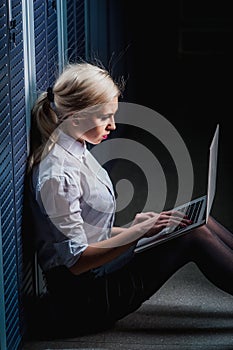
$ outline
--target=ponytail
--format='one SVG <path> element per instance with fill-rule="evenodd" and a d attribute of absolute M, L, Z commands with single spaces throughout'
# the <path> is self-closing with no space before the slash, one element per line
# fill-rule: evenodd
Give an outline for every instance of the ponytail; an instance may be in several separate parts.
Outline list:
<path fill-rule="evenodd" d="M 32 110 L 31 130 L 30 141 L 30 152 L 28 166 L 29 171 L 35 163 L 36 165 L 51 149 L 56 141 L 56 133 L 54 133 L 57 127 L 58 123 L 58 119 L 56 114 L 51 105 L 51 90 L 41 94 L 36 101 Z"/>

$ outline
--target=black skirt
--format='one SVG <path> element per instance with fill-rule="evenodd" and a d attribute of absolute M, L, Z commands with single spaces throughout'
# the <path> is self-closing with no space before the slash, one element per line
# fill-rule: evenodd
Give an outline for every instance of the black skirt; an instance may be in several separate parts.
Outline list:
<path fill-rule="evenodd" d="M 73 274 L 64 266 L 60 266 L 52 269 L 45 274 L 48 289 L 47 302 L 47 320 L 49 325 L 45 327 L 50 335 L 54 333 L 64 336 L 67 332 L 68 336 L 98 331 L 110 327 L 117 321 L 136 310 L 158 290 L 168 279 L 179 268 L 189 261 L 189 257 L 185 255 L 179 238 L 171 241 L 138 254 L 134 254 L 134 246 L 111 262 L 77 276 Z"/>

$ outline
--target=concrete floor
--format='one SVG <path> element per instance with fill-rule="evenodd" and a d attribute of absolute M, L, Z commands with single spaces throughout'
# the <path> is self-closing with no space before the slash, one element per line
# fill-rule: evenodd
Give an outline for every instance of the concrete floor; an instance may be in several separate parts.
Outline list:
<path fill-rule="evenodd" d="M 209 282 L 205 278 L 193 263 L 189 263 L 179 271 L 149 300 L 142 305 L 140 309 L 118 322 L 114 328 L 97 334 L 68 339 L 62 339 L 51 341 L 26 341 L 22 350 L 51 350 L 56 349 L 69 350 L 95 350 L 110 349 L 135 350 L 139 349 L 144 350 L 196 350 L 200 349 L 211 350 L 215 350 L 233 349 L 233 297 L 215 287 Z"/>

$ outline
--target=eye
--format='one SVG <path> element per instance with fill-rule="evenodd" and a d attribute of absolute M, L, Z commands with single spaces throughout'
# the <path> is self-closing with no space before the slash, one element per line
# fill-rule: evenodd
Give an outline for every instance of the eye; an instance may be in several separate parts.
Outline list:
<path fill-rule="evenodd" d="M 108 120 L 111 116 L 112 115 L 101 115 L 98 117 L 101 121 L 105 121 Z"/>

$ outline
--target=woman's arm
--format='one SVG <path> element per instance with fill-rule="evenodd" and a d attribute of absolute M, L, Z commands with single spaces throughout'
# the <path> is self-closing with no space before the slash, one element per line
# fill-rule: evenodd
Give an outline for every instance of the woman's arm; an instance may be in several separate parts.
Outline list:
<path fill-rule="evenodd" d="M 119 233 L 109 239 L 97 242 L 92 244 L 87 247 L 78 260 L 70 269 L 71 272 L 78 275 L 79 274 L 100 266 L 111 261 L 124 252 L 130 247 L 136 244 L 139 239 L 145 236 L 151 236 L 156 234 L 166 227 L 168 226 L 180 224 L 185 226 L 189 225 L 189 221 L 180 214 L 182 213 L 169 211 L 170 212 L 163 212 L 159 214 L 150 215 L 150 218 L 136 224 L 128 228 L 122 228 L 118 227 L 112 231 L 118 231 Z M 140 221 L 137 218 L 136 221 Z"/>
<path fill-rule="evenodd" d="M 112 226 L 111 233 L 111 237 L 113 237 L 117 235 L 127 229 L 127 228 L 120 227 L 114 226 L 113 228 Z"/>
<path fill-rule="evenodd" d="M 89 245 L 81 255 L 78 260 L 70 269 L 71 272 L 75 274 L 79 274 L 102 265 L 113 260 L 115 258 L 124 252 L 130 247 L 136 244 L 136 243 L 141 237 L 144 233 L 144 228 L 139 224 L 129 228 L 124 228 L 118 227 L 112 231 L 119 232 L 112 237 L 106 240 L 100 241 Z"/>
<path fill-rule="evenodd" d="M 69 269 L 73 274 L 78 275 L 89 270 L 100 266 L 111 261 L 127 250 L 127 249 L 134 243 L 126 245 L 117 247 L 107 248 L 102 248 L 97 246 L 91 245 L 89 245 L 81 255 L 76 263 Z"/>
<path fill-rule="evenodd" d="M 147 236 L 153 235 L 160 232 L 165 226 L 179 223 L 174 213 L 170 212 L 162 212 L 161 214 L 151 213 L 144 213 L 136 215 L 131 227 L 127 228 L 117 228 L 113 229 L 113 233 L 118 233 L 110 238 L 87 245 L 87 238 L 83 226 L 83 219 L 81 215 L 81 209 L 79 199 L 81 195 L 78 185 L 63 177 L 49 179 L 44 182 L 40 192 L 44 208 L 48 216 L 52 222 L 58 229 L 64 235 L 68 238 L 78 237 L 80 246 L 86 245 L 85 251 L 77 250 L 79 257 L 75 264 L 71 266 L 70 271 L 75 274 L 79 274 L 102 265 L 112 260 L 123 253 L 130 247 L 136 244 L 139 239 L 146 235 Z"/>

